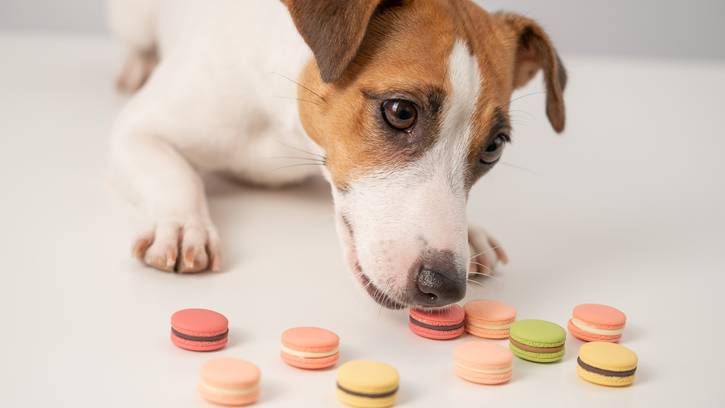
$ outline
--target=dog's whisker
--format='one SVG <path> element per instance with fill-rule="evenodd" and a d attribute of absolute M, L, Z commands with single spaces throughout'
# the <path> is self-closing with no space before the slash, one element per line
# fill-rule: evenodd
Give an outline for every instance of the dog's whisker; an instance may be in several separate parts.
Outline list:
<path fill-rule="evenodd" d="M 491 272 L 493 272 L 493 270 L 491 268 L 486 265 L 477 262 L 471 261 L 470 262 L 470 263 L 478 266 L 482 267 Z"/>
<path fill-rule="evenodd" d="M 503 161 L 499 162 L 503 165 L 513 168 L 530 173 L 536 175 L 537 173 L 532 170 L 518 165 Z"/>
<path fill-rule="evenodd" d="M 303 84 L 296 80 L 290 78 L 280 73 L 274 72 L 272 73 L 275 74 L 296 84 L 310 93 L 319 98 L 324 102 L 327 103 L 326 99 L 318 93 L 314 91 L 309 87 Z"/>
<path fill-rule="evenodd" d="M 289 97 L 279 96 L 276 98 L 290 100 L 295 100 L 300 102 L 309 103 L 319 106 L 320 106 L 320 103 L 312 100 L 310 100 L 294 97 Z"/>
<path fill-rule="evenodd" d="M 324 164 L 326 160 L 320 159 L 307 157 L 297 156 L 273 156 L 267 158 L 271 159 L 290 160 L 299 160 L 311 162 Z"/>
<path fill-rule="evenodd" d="M 473 284 L 475 284 L 482 287 L 485 286 L 481 283 L 471 279 L 467 279 L 467 282 Z"/>
<path fill-rule="evenodd" d="M 494 251 L 497 249 L 501 249 L 500 248 L 499 246 L 490 246 L 492 247 L 488 249 L 479 253 L 472 255 L 469 259 L 469 261 L 474 259 L 489 252 Z"/>
<path fill-rule="evenodd" d="M 540 94 L 545 94 L 545 92 L 543 91 L 536 91 L 530 93 L 518 96 L 519 97 L 514 98 L 509 101 L 510 104 L 521 99 L 532 96 Z"/>
<path fill-rule="evenodd" d="M 298 152 L 303 153 L 321 158 L 321 159 L 326 160 L 326 156 L 325 155 L 313 152 L 297 147 L 293 146 L 283 143 L 280 142 L 281 145 L 287 148 L 294 150 Z"/>
<path fill-rule="evenodd" d="M 307 166 L 316 166 L 323 167 L 326 165 L 323 163 L 296 163 L 298 164 L 293 164 L 285 166 L 278 167 L 271 170 L 269 171 L 274 172 L 291 168 Z"/>
<path fill-rule="evenodd" d="M 483 277 L 495 279 L 499 279 L 500 278 L 496 276 L 491 274 L 487 274 L 479 272 L 469 272 L 469 275 L 483 276 Z"/>

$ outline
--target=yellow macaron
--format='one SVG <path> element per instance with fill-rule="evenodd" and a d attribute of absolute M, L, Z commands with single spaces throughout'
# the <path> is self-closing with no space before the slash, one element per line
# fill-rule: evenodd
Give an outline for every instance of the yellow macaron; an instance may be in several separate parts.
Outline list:
<path fill-rule="evenodd" d="M 362 408 L 383 408 L 393 406 L 396 402 L 399 383 L 399 375 L 396 369 L 389 365 L 381 362 L 365 360 L 355 360 L 342 365 L 339 369 L 337 375 L 337 397 L 340 402 L 348 406 Z"/>
<path fill-rule="evenodd" d="M 628 386 L 634 383 L 638 360 L 637 355 L 629 349 L 621 345 L 614 343 L 597 341 L 584 344 L 580 347 L 577 363 L 577 374 L 585 380 L 593 383 L 606 386 L 619 387 Z"/>

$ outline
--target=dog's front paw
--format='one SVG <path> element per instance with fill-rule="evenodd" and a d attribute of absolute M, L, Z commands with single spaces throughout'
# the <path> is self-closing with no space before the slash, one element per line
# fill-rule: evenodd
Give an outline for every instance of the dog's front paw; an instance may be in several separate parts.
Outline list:
<path fill-rule="evenodd" d="M 220 270 L 221 262 L 218 233 L 213 225 L 208 225 L 201 222 L 189 222 L 184 224 L 172 223 L 158 223 L 154 228 L 139 235 L 135 241 L 133 248 L 133 255 L 149 266 L 164 271 L 186 273 L 194 273 L 209 270 L 216 271 Z"/>
<path fill-rule="evenodd" d="M 471 253 L 470 270 L 471 274 L 478 275 L 491 276 L 499 263 L 506 264 L 508 261 L 508 257 L 501 245 L 497 240 L 486 233 L 483 229 L 472 227 L 469 230 L 469 244 Z"/>

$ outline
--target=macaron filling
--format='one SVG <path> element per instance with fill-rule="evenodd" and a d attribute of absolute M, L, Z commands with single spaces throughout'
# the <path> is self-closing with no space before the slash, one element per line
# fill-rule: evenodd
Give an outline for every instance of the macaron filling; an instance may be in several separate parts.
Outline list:
<path fill-rule="evenodd" d="M 313 352 L 301 351 L 290 348 L 282 344 L 281 347 L 281 351 L 287 354 L 297 357 L 305 359 L 317 359 L 324 358 L 336 355 L 339 352 L 337 347 L 329 351 L 323 352 Z"/>
<path fill-rule="evenodd" d="M 557 346 L 547 347 L 539 347 L 527 345 L 519 342 L 512 338 L 508 339 L 512 345 L 521 350 L 533 353 L 556 353 L 560 352 L 565 349 L 563 344 Z"/>
<path fill-rule="evenodd" d="M 469 326 L 482 329 L 491 330 L 502 330 L 509 329 L 511 325 L 511 323 L 500 324 L 496 324 L 480 323 L 476 321 L 473 321 L 469 320 Z"/>
<path fill-rule="evenodd" d="M 593 374 L 596 374 L 608 377 L 616 377 L 620 378 L 633 376 L 635 373 L 637 368 L 631 369 L 632 370 L 621 371 L 607 370 L 592 366 L 582 361 L 581 358 L 577 358 L 577 362 L 580 367 L 584 370 Z"/>
<path fill-rule="evenodd" d="M 212 342 L 219 341 L 225 339 L 228 335 L 228 330 L 227 330 L 220 334 L 212 336 L 197 336 L 185 334 L 173 328 L 171 330 L 173 335 L 181 339 L 190 341 L 199 342 Z"/>
<path fill-rule="evenodd" d="M 199 385 L 206 390 L 216 394 L 228 396 L 241 396 L 254 393 L 258 391 L 259 387 L 258 385 L 254 385 L 249 387 L 237 388 L 223 388 L 210 385 L 203 382 Z"/>
<path fill-rule="evenodd" d="M 420 321 L 416 319 L 411 315 L 408 320 L 414 325 L 424 328 L 436 331 L 446 331 L 457 330 L 464 327 L 465 323 L 464 321 L 455 324 L 447 325 L 436 325 L 430 324 Z"/>
<path fill-rule="evenodd" d="M 599 335 L 610 336 L 615 336 L 623 334 L 623 328 L 615 329 L 608 329 L 600 328 L 586 324 L 586 323 L 576 318 L 572 318 L 571 323 L 577 328 L 586 332 Z"/>
<path fill-rule="evenodd" d="M 337 386 L 338 390 L 344 393 L 352 396 L 365 398 L 376 399 L 381 399 L 390 397 L 394 395 L 398 392 L 398 387 L 395 387 L 393 390 L 379 393 L 369 393 L 354 391 L 349 389 L 341 386 L 338 381 Z"/>
<path fill-rule="evenodd" d="M 512 371 L 512 367 L 490 368 L 485 368 L 472 367 L 465 364 L 460 363 L 456 363 L 456 366 L 466 371 L 478 373 L 488 375 L 495 375 L 511 373 Z"/>

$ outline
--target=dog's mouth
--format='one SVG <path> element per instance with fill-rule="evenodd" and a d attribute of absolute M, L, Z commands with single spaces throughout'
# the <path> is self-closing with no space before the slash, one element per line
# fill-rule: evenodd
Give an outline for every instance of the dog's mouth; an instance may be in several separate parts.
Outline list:
<path fill-rule="evenodd" d="M 403 309 L 407 306 L 405 302 L 398 301 L 376 286 L 364 272 L 359 262 L 356 247 L 354 240 L 354 235 L 352 227 L 346 217 L 341 215 L 341 219 L 347 236 L 348 254 L 348 261 L 353 269 L 353 273 L 363 287 L 374 301 L 384 307 L 396 310 Z"/>

